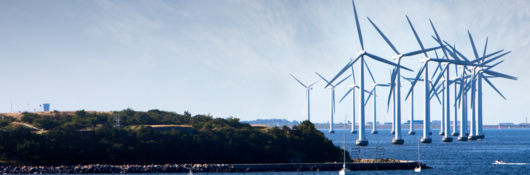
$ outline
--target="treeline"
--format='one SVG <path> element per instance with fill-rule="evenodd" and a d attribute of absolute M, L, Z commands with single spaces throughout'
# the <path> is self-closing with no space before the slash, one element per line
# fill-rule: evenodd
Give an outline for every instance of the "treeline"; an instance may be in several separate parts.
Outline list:
<path fill-rule="evenodd" d="M 21 127 L 0 130 L 0 160 L 17 159 L 45 164 L 144 164 L 191 163 L 279 163 L 288 162 L 294 159 L 304 162 L 319 162 L 342 161 L 342 153 L 340 148 L 333 145 L 331 141 L 326 138 L 323 133 L 317 130 L 311 122 L 305 121 L 291 128 L 285 126 L 281 128 L 275 127 L 269 130 L 258 130 L 253 128 L 248 124 L 242 123 L 236 118 L 214 118 L 208 115 L 197 115 L 193 116 L 187 112 L 181 114 L 156 110 L 141 112 L 128 109 L 121 111 L 117 111 L 112 114 L 120 114 L 122 122 L 126 127 L 112 127 L 112 115 L 103 113 L 88 113 L 84 111 L 78 111 L 73 115 L 40 116 L 36 114 L 26 113 L 21 120 L 49 130 L 41 134 L 32 133 L 30 129 Z M 189 133 L 181 133 L 176 130 L 161 132 L 147 126 L 132 129 L 126 125 L 146 125 L 148 124 L 183 124 L 192 125 L 195 132 Z M 98 126 L 93 132 L 79 131 L 88 128 Z"/>

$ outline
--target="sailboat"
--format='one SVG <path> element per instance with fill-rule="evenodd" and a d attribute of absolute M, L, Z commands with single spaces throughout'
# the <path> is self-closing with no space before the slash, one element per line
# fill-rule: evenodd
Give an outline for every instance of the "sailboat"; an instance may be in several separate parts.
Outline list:
<path fill-rule="evenodd" d="M 344 133 L 344 134 L 343 155 L 344 156 L 343 161 L 343 168 L 339 171 L 339 175 L 353 175 L 353 172 L 346 168 L 345 163 L 346 159 L 345 156 L 346 152 L 345 154 L 346 146 L 346 119 L 347 115 L 345 115 Z"/>
<path fill-rule="evenodd" d="M 421 168 L 420 157 L 420 152 L 419 141 L 419 137 L 418 140 L 418 166 L 414 168 L 414 171 L 417 172 L 421 172 Z"/>

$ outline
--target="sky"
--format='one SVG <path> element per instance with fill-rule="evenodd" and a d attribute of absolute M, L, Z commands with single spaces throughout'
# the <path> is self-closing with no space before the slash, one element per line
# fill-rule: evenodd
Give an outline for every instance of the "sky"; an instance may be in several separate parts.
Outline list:
<path fill-rule="evenodd" d="M 314 0 L 294 1 L 269 0 L 189 1 L 137 1 L 133 0 L 51 1 L 0 1 L 0 77 L 3 83 L 0 89 L 0 112 L 38 110 L 41 103 L 51 103 L 51 110 L 70 111 L 76 110 L 113 111 L 129 108 L 139 111 L 157 109 L 181 113 L 188 111 L 193 114 L 209 114 L 215 117 L 236 117 L 242 120 L 269 119 L 305 120 L 305 89 L 288 74 L 292 74 L 306 85 L 320 79 L 315 72 L 330 80 L 360 49 L 351 0 L 318 1 Z M 467 31 L 472 34 L 478 53 L 483 54 L 485 41 L 488 37 L 487 53 L 503 50 L 512 52 L 501 59 L 505 62 L 491 70 L 518 77 L 517 81 L 497 78 L 491 80 L 507 99 L 506 101 L 485 83 L 483 88 L 484 124 L 495 124 L 500 122 L 523 123 L 530 113 L 529 71 L 530 39 L 530 2 L 522 0 L 505 2 L 492 0 L 448 1 L 427 0 L 420 1 L 357 0 L 356 5 L 366 51 L 390 60 L 393 52 L 369 22 L 367 16 L 379 27 L 401 53 L 420 50 L 406 19 L 407 14 L 426 48 L 438 46 L 430 36 L 434 34 L 428 19 L 433 22 L 441 38 L 452 44 L 468 58 L 474 57 Z M 311 91 L 311 122 L 328 123 L 330 116 L 330 91 L 321 80 Z M 336 105 L 335 122 L 352 116 L 352 95 L 338 103 L 354 80 L 350 78 L 336 88 Z M 379 122 L 391 122 L 392 109 L 387 113 L 388 88 L 380 87 L 377 91 L 377 116 Z M 391 66 L 366 58 L 377 83 L 389 83 Z M 410 77 L 416 76 L 422 55 L 402 59 L 402 65 L 415 71 L 402 71 L 402 75 Z M 420 82 L 415 90 L 414 118 L 423 118 L 423 88 Z M 436 99 L 431 104 L 431 119 L 440 120 L 441 108 Z M 402 101 L 402 121 L 408 120 L 410 115 L 410 100 Z M 373 100 L 366 107 L 366 122 L 373 121 Z M 411 85 L 403 80 L 402 93 L 404 98 Z M 372 79 L 365 74 L 366 89 L 371 90 Z M 359 66 L 356 62 L 355 69 L 356 80 L 359 81 Z M 430 64 L 431 73 L 438 64 Z M 429 56 L 434 57 L 434 52 L 428 52 Z M 455 76 L 452 68 L 450 77 Z"/>

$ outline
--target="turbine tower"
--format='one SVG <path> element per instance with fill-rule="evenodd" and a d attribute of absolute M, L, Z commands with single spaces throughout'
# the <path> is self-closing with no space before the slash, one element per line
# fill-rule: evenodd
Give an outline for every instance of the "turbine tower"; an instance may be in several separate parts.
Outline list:
<path fill-rule="evenodd" d="M 373 123 L 372 134 L 378 134 L 377 127 L 377 120 L 376 113 L 377 115 L 376 105 L 376 87 L 379 86 L 384 87 L 388 87 L 391 85 L 389 84 L 377 84 L 368 66 L 365 61 L 365 65 L 368 71 L 370 76 L 372 79 L 374 83 L 372 86 L 373 87 L 364 105 L 366 105 L 367 104 L 369 100 L 372 95 L 374 96 L 374 108 Z"/>
<path fill-rule="evenodd" d="M 355 77 L 353 67 L 351 68 L 352 72 L 353 82 L 355 83 L 349 86 L 350 88 L 346 93 L 341 99 L 339 102 L 340 103 L 347 95 L 353 91 L 352 96 L 353 96 L 352 107 L 352 127 L 350 133 L 355 134 L 357 134 L 357 131 L 355 127 L 355 107 L 356 109 L 355 102 L 355 88 L 359 88 L 355 81 Z"/>
<path fill-rule="evenodd" d="M 305 87 L 306 91 L 306 99 L 305 99 L 307 103 L 306 102 L 307 116 L 307 120 L 310 121 L 310 90 L 312 90 L 312 86 L 318 82 L 319 80 L 316 81 L 308 86 L 305 85 L 291 74 L 290 75 L 303 86 Z"/>
<path fill-rule="evenodd" d="M 384 63 L 411 71 L 412 70 L 399 65 L 378 56 L 372 54 L 364 50 L 364 48 L 361 31 L 355 7 L 354 1 L 352 0 L 353 9 L 355 17 L 358 35 L 362 50 L 357 54 L 356 58 L 350 61 L 326 86 L 327 87 L 345 72 L 349 68 L 356 62 L 360 60 L 361 63 L 359 64 L 360 68 L 360 74 L 361 84 L 360 89 L 364 89 L 364 57 L 365 55 L 373 59 Z M 360 124 L 359 133 L 359 137 L 356 141 L 356 145 L 361 146 L 368 146 L 368 141 L 365 136 L 365 109 L 364 105 L 361 106 L 359 113 Z M 364 103 L 364 93 L 360 90 L 360 98 L 359 100 L 360 104 L 365 104 Z"/>
<path fill-rule="evenodd" d="M 314 72 L 328 84 L 326 88 L 330 89 L 331 91 L 331 105 L 330 122 L 330 128 L 329 133 L 335 133 L 334 128 L 333 122 L 334 118 L 335 108 L 335 87 L 342 83 L 343 82 L 348 78 L 352 75 L 350 75 L 348 76 L 336 84 L 335 85 L 331 85 L 326 79 L 316 72 Z"/>

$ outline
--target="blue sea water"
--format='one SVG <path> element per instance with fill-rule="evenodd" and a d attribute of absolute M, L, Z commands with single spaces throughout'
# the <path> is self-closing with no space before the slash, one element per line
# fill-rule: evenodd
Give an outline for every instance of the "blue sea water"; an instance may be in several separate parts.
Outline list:
<path fill-rule="evenodd" d="M 433 130 L 432 138 L 433 142 L 429 144 L 420 144 L 421 161 L 434 169 L 426 169 L 422 170 L 421 174 L 530 174 L 530 129 L 505 129 L 501 130 L 493 129 L 484 129 L 485 139 L 481 141 L 475 141 L 459 142 L 455 136 L 453 143 L 442 143 L 442 136 L 438 135 L 439 130 Z M 372 134 L 368 131 L 366 136 L 369 141 L 369 145 L 361 150 L 361 158 L 370 159 L 374 158 L 374 150 L 375 146 L 385 148 L 384 158 L 385 157 L 401 160 L 418 160 L 418 140 L 421 136 L 422 130 L 416 130 L 416 135 L 407 135 L 408 129 L 403 129 L 403 137 L 405 141 L 405 145 L 393 145 L 391 141 L 393 137 L 388 130 L 381 129 L 378 134 Z M 270 175 L 274 174 L 285 175 L 296 175 L 300 174 L 309 175 L 325 174 L 332 175 L 337 175 L 339 172 L 261 172 L 259 173 L 193 173 L 208 175 L 218 174 L 263 175 Z M 338 129 L 335 134 L 330 134 L 325 130 L 320 130 L 339 147 L 344 143 L 343 130 Z M 411 170 L 395 170 L 387 171 L 355 171 L 355 174 L 416 174 Z M 354 146 L 358 135 L 346 132 L 346 143 L 347 147 Z M 511 163 L 527 163 L 527 165 L 494 165 L 492 164 L 496 159 Z M 354 159 L 359 155 L 358 151 L 350 154 Z"/>

